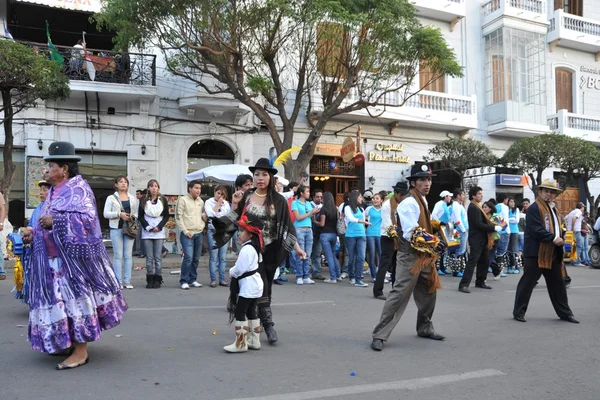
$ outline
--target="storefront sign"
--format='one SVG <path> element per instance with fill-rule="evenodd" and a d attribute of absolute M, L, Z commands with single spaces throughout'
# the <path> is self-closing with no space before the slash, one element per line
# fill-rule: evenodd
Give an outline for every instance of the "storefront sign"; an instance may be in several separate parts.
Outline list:
<path fill-rule="evenodd" d="M 503 186 L 527 186 L 527 177 L 522 175 L 499 174 L 496 174 L 496 185 Z"/>
<path fill-rule="evenodd" d="M 404 148 L 403 144 L 395 144 L 389 145 L 381 143 L 377 143 L 375 146 L 374 151 L 370 151 L 368 154 L 368 160 L 371 161 L 381 162 L 402 163 L 410 163 L 410 157 L 402 155 Z"/>
<path fill-rule="evenodd" d="M 78 11 L 93 12 L 101 12 L 101 0 L 18 0 L 18 1 L 38 4 L 53 7 L 74 10 Z"/>
<path fill-rule="evenodd" d="M 342 147 L 342 145 L 338 144 L 318 143 L 315 148 L 315 155 L 328 156 L 336 157 L 337 155 L 339 158 Z"/>
<path fill-rule="evenodd" d="M 580 87 L 582 88 L 586 88 L 591 89 L 600 90 L 600 77 L 588 76 L 582 76 L 581 79 Z"/>
<path fill-rule="evenodd" d="M 349 137 L 344 140 L 340 153 L 340 154 L 344 162 L 348 162 L 353 159 L 354 155 L 355 155 L 356 149 L 355 139 Z"/>

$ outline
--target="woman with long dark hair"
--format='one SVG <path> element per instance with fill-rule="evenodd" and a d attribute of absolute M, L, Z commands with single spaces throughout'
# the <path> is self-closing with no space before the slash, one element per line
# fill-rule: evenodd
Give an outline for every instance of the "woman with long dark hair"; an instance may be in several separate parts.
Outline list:
<path fill-rule="evenodd" d="M 276 191 L 274 177 L 278 170 L 270 165 L 268 158 L 260 158 L 254 167 L 248 167 L 253 174 L 255 189 L 244 192 L 240 191 L 235 192 L 232 199 L 232 212 L 226 216 L 214 219 L 213 224 L 215 228 L 215 243 L 219 247 L 225 244 L 229 241 L 236 229 L 235 222 L 245 214 L 249 214 L 259 218 L 264 223 L 263 236 L 264 247 L 263 260 L 258 267 L 264 284 L 263 295 L 257 302 L 260 319 L 270 344 L 276 343 L 278 339 L 272 318 L 271 301 L 271 292 L 275 271 L 293 248 L 303 260 L 307 254 L 298 246 L 295 229 L 291 221 L 287 201 Z"/>
<path fill-rule="evenodd" d="M 301 185 L 296 192 L 297 199 L 292 202 L 291 209 L 295 217 L 294 226 L 296 230 L 298 244 L 305 252 L 307 256 L 303 260 L 296 254 L 296 276 L 298 285 L 309 284 L 314 284 L 314 281 L 310 279 L 310 265 L 309 261 L 313 245 L 313 237 L 312 224 L 314 215 L 320 210 L 317 208 L 313 208 L 311 204 L 308 200 L 310 196 L 310 189 L 306 186 Z"/>
<path fill-rule="evenodd" d="M 227 188 L 222 185 L 217 185 L 214 190 L 214 196 L 206 201 L 205 208 L 205 212 L 209 219 L 207 237 L 209 249 L 209 271 L 211 282 L 210 287 L 217 287 L 216 274 L 218 269 L 219 275 L 219 286 L 229 286 L 226 280 L 225 274 L 226 262 L 227 244 L 218 248 L 214 246 L 214 229 L 211 219 L 221 217 L 230 213 L 231 208 L 227 199 Z"/>
<path fill-rule="evenodd" d="M 162 260 L 162 251 L 163 245 L 166 235 L 164 227 L 168 221 L 169 217 L 168 203 L 166 197 L 159 193 L 160 186 L 157 180 L 151 178 L 147 185 L 147 192 L 140 202 L 139 207 L 139 220 L 143 228 L 142 235 L 146 252 L 146 263 L 147 283 L 146 288 L 160 288 L 163 281 L 161 272 Z"/>
<path fill-rule="evenodd" d="M 320 211 L 319 218 L 316 224 L 321 228 L 320 241 L 328 264 L 330 275 L 330 279 L 323 280 L 326 283 L 336 284 L 338 280 L 341 281 L 341 273 L 339 261 L 335 256 L 335 250 L 337 238 L 337 226 L 338 212 L 336 207 L 334 198 L 331 192 L 324 192 L 323 197 L 323 205 Z"/>
<path fill-rule="evenodd" d="M 520 217 L 520 211 L 516 206 L 516 202 L 513 197 L 509 197 L 508 203 L 509 211 L 509 220 L 508 220 L 510 232 L 509 246 L 508 249 L 510 253 L 516 254 L 518 249 L 518 245 L 519 229 L 518 225 Z M 516 274 L 521 273 L 517 265 L 510 265 L 508 269 L 509 274 L 513 273 Z M 511 258 L 511 262 L 516 261 L 516 256 Z"/>
<path fill-rule="evenodd" d="M 354 191 L 350 194 L 349 205 L 344 208 L 345 220 L 347 226 L 345 235 L 346 245 L 346 249 L 349 254 L 348 270 L 350 279 L 349 283 L 357 287 L 368 287 L 368 284 L 364 283 L 362 279 L 362 272 L 365 260 L 366 246 L 366 237 L 365 226 L 372 225 L 365 219 L 364 212 L 360 205 L 363 199 L 359 191 Z"/>

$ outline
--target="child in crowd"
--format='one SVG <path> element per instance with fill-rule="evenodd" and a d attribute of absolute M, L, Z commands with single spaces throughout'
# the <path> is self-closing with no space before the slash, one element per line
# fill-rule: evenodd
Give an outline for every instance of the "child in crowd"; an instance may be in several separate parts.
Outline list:
<path fill-rule="evenodd" d="M 261 297 L 263 292 L 263 282 L 258 271 L 258 266 L 262 259 L 261 255 L 263 247 L 262 231 L 264 227 L 263 223 L 255 216 L 250 214 L 244 214 L 236 223 L 238 227 L 238 238 L 240 251 L 236 263 L 229 273 L 231 281 L 230 286 L 230 295 L 228 309 L 230 313 L 230 323 L 235 320 L 235 329 L 236 339 L 234 343 L 224 347 L 225 352 L 232 353 L 245 352 L 249 349 L 260 350 L 260 320 L 257 314 L 257 299 Z"/>

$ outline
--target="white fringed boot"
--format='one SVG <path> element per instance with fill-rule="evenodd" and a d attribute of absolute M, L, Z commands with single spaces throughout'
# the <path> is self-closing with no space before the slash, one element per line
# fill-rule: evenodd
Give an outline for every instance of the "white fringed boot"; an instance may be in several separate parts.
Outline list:
<path fill-rule="evenodd" d="M 249 320 L 248 323 L 249 330 L 248 337 L 248 349 L 259 350 L 261 346 L 260 341 L 260 331 L 261 333 L 260 319 L 256 319 L 254 320 Z"/>
<path fill-rule="evenodd" d="M 223 348 L 226 352 L 231 353 L 248 352 L 248 344 L 247 340 L 249 328 L 248 327 L 248 321 L 239 321 L 235 320 L 235 329 L 236 339 L 234 343 Z"/>

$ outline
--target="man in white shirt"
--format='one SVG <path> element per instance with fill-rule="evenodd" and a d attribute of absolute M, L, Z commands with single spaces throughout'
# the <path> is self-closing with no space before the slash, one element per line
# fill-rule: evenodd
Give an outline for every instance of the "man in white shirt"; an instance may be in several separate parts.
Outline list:
<path fill-rule="evenodd" d="M 453 203 L 451 208 L 452 214 L 452 221 L 456 230 L 459 232 L 460 238 L 460 246 L 456 254 L 458 256 L 462 256 L 466 253 L 468 240 L 469 225 L 466 211 L 463 205 L 465 200 L 465 191 L 460 188 L 454 189 L 453 198 Z"/>
<path fill-rule="evenodd" d="M 398 182 L 393 188 L 393 196 L 389 199 L 385 201 L 381 207 L 381 226 L 380 230 L 381 242 L 381 258 L 373 289 L 373 294 L 376 299 L 385 300 L 387 299 L 383 292 L 386 273 L 391 271 L 392 277 L 392 286 L 395 280 L 396 255 L 398 247 L 398 230 L 396 229 L 396 237 L 393 237 L 394 234 L 389 231 L 394 226 L 398 227 L 399 221 L 396 211 L 398 205 L 407 195 L 409 190 L 407 182 Z"/>
<path fill-rule="evenodd" d="M 576 208 L 569 213 L 565 219 L 567 222 L 567 230 L 571 230 L 574 232 L 574 236 L 576 240 L 576 246 L 577 250 L 578 262 L 575 266 L 580 266 L 592 264 L 589 259 L 589 255 L 585 253 L 584 239 L 581 230 L 583 219 L 583 215 L 585 211 L 585 205 L 581 202 L 576 204 Z"/>
<path fill-rule="evenodd" d="M 389 337 L 402 316 L 413 293 L 418 312 L 417 319 L 417 336 L 434 340 L 444 340 L 445 337 L 435 332 L 431 319 L 436 304 L 436 290 L 439 285 L 439 278 L 436 271 L 434 257 L 429 264 L 418 268 L 416 263 L 418 259 L 425 261 L 427 256 L 419 254 L 411 245 L 410 241 L 414 230 L 419 227 L 425 229 L 428 224 L 431 228 L 430 217 L 425 198 L 430 191 L 432 174 L 426 164 L 421 165 L 414 165 L 411 169 L 411 174 L 407 179 L 411 187 L 410 194 L 399 204 L 397 211 L 402 232 L 399 242 L 399 249 L 397 253 L 396 280 L 383 308 L 379 323 L 373 330 L 371 348 L 376 351 L 381 351 L 384 343 Z M 410 271 L 419 268 L 415 275 Z M 424 217 L 420 222 L 421 213 L 425 213 Z"/>
<path fill-rule="evenodd" d="M 449 208 L 452 203 L 452 193 L 446 190 L 445 190 L 440 193 L 441 200 L 436 203 L 432 212 L 431 213 L 431 219 L 433 220 L 444 221 L 445 223 L 450 222 L 444 218 L 450 217 L 451 213 Z"/>

